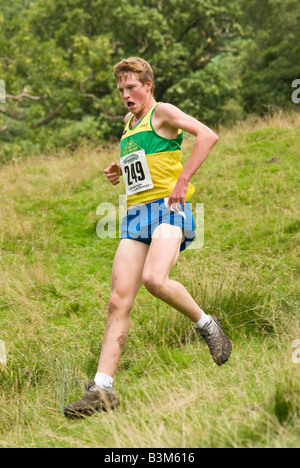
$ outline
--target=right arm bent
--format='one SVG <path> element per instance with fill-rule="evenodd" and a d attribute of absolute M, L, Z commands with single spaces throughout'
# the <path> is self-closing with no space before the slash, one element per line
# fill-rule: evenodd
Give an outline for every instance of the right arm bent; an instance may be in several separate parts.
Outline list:
<path fill-rule="evenodd" d="M 111 163 L 109 167 L 104 170 L 104 174 L 105 174 L 109 182 L 113 185 L 117 185 L 121 182 L 120 181 L 119 179 L 122 174 L 120 164 L 115 163 Z"/>
<path fill-rule="evenodd" d="M 104 173 L 109 181 L 112 185 L 117 185 L 121 182 L 120 181 L 119 179 L 122 174 L 120 164 L 115 163 L 111 163 L 109 167 L 104 170 Z M 131 115 L 130 111 L 125 117 L 124 122 L 125 120 L 125 125 L 129 119 Z"/>

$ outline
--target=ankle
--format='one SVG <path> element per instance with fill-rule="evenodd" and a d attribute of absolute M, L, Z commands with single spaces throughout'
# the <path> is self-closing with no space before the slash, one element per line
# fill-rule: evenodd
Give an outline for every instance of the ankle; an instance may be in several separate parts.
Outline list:
<path fill-rule="evenodd" d="M 94 380 L 95 384 L 99 387 L 107 391 L 111 390 L 113 385 L 113 379 L 112 377 L 108 375 L 103 373 L 97 372 L 95 377 Z"/>
<path fill-rule="evenodd" d="M 195 328 L 201 329 L 202 328 L 207 324 L 211 322 L 212 319 L 211 316 L 206 314 L 202 311 L 202 315 L 199 321 L 195 323 L 194 324 Z"/>

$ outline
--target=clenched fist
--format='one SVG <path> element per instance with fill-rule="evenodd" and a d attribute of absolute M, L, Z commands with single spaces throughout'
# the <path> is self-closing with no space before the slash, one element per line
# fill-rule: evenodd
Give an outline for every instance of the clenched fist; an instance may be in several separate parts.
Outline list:
<path fill-rule="evenodd" d="M 116 185 L 120 183 L 120 181 L 119 179 L 122 174 L 120 164 L 115 163 L 111 163 L 109 167 L 104 170 L 104 174 L 105 174 L 108 180 L 112 185 Z"/>

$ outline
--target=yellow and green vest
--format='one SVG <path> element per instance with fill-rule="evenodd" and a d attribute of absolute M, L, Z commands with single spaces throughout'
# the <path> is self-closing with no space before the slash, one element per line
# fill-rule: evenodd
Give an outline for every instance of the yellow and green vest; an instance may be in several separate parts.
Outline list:
<path fill-rule="evenodd" d="M 147 163 L 152 181 L 152 188 L 148 189 L 143 188 L 142 191 L 138 191 L 138 186 L 135 193 L 127 196 L 127 206 L 139 203 L 146 203 L 155 200 L 167 197 L 171 194 L 176 184 L 183 167 L 181 163 L 181 146 L 183 139 L 183 132 L 179 129 L 178 136 L 174 139 L 168 139 L 158 135 L 155 131 L 152 125 L 152 119 L 153 113 L 158 103 L 146 114 L 134 128 L 129 128 L 133 117 L 132 114 L 126 125 L 120 142 L 121 150 L 121 167 L 126 158 L 134 161 L 135 154 L 144 150 Z M 189 182 L 186 198 L 187 201 L 195 193 L 195 187 Z M 126 174 L 122 173 L 124 177 L 131 178 L 131 171 L 127 170 Z M 133 166 L 133 176 L 136 178 Z"/>

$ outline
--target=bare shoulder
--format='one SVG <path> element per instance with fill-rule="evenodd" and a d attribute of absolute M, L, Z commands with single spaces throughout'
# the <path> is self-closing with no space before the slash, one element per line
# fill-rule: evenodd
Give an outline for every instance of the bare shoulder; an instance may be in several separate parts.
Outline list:
<path fill-rule="evenodd" d="M 153 115 L 152 124 L 156 132 L 161 136 L 165 138 L 176 138 L 178 134 L 178 129 L 180 128 L 178 115 L 181 111 L 175 106 L 171 104 L 165 103 L 160 103 L 156 108 Z"/>
<path fill-rule="evenodd" d="M 124 120 L 124 121 L 126 125 L 128 121 L 131 116 L 131 115 L 130 111 L 125 117 Z"/>
<path fill-rule="evenodd" d="M 157 107 L 155 111 L 155 112 L 158 117 L 164 118 L 168 121 L 175 115 L 182 112 L 181 111 L 178 107 L 177 107 L 169 103 L 160 103 Z"/>
<path fill-rule="evenodd" d="M 167 103 L 162 103 L 157 106 L 154 115 L 155 121 L 158 128 L 167 127 L 174 129 L 182 128 L 182 125 L 188 116 L 177 107 L 175 105 Z"/>
<path fill-rule="evenodd" d="M 198 120 L 191 116 L 187 114 L 177 107 L 171 104 L 166 103 L 162 103 L 157 107 L 156 122 L 157 128 L 162 130 L 167 129 L 181 129 L 195 136 L 200 135 L 215 135 L 214 132 L 205 125 Z"/>
<path fill-rule="evenodd" d="M 162 103 L 157 106 L 157 112 L 156 116 L 160 123 L 160 125 L 167 126 L 174 128 L 182 128 L 181 125 L 184 120 L 189 116 L 173 104 L 167 103 Z"/>

